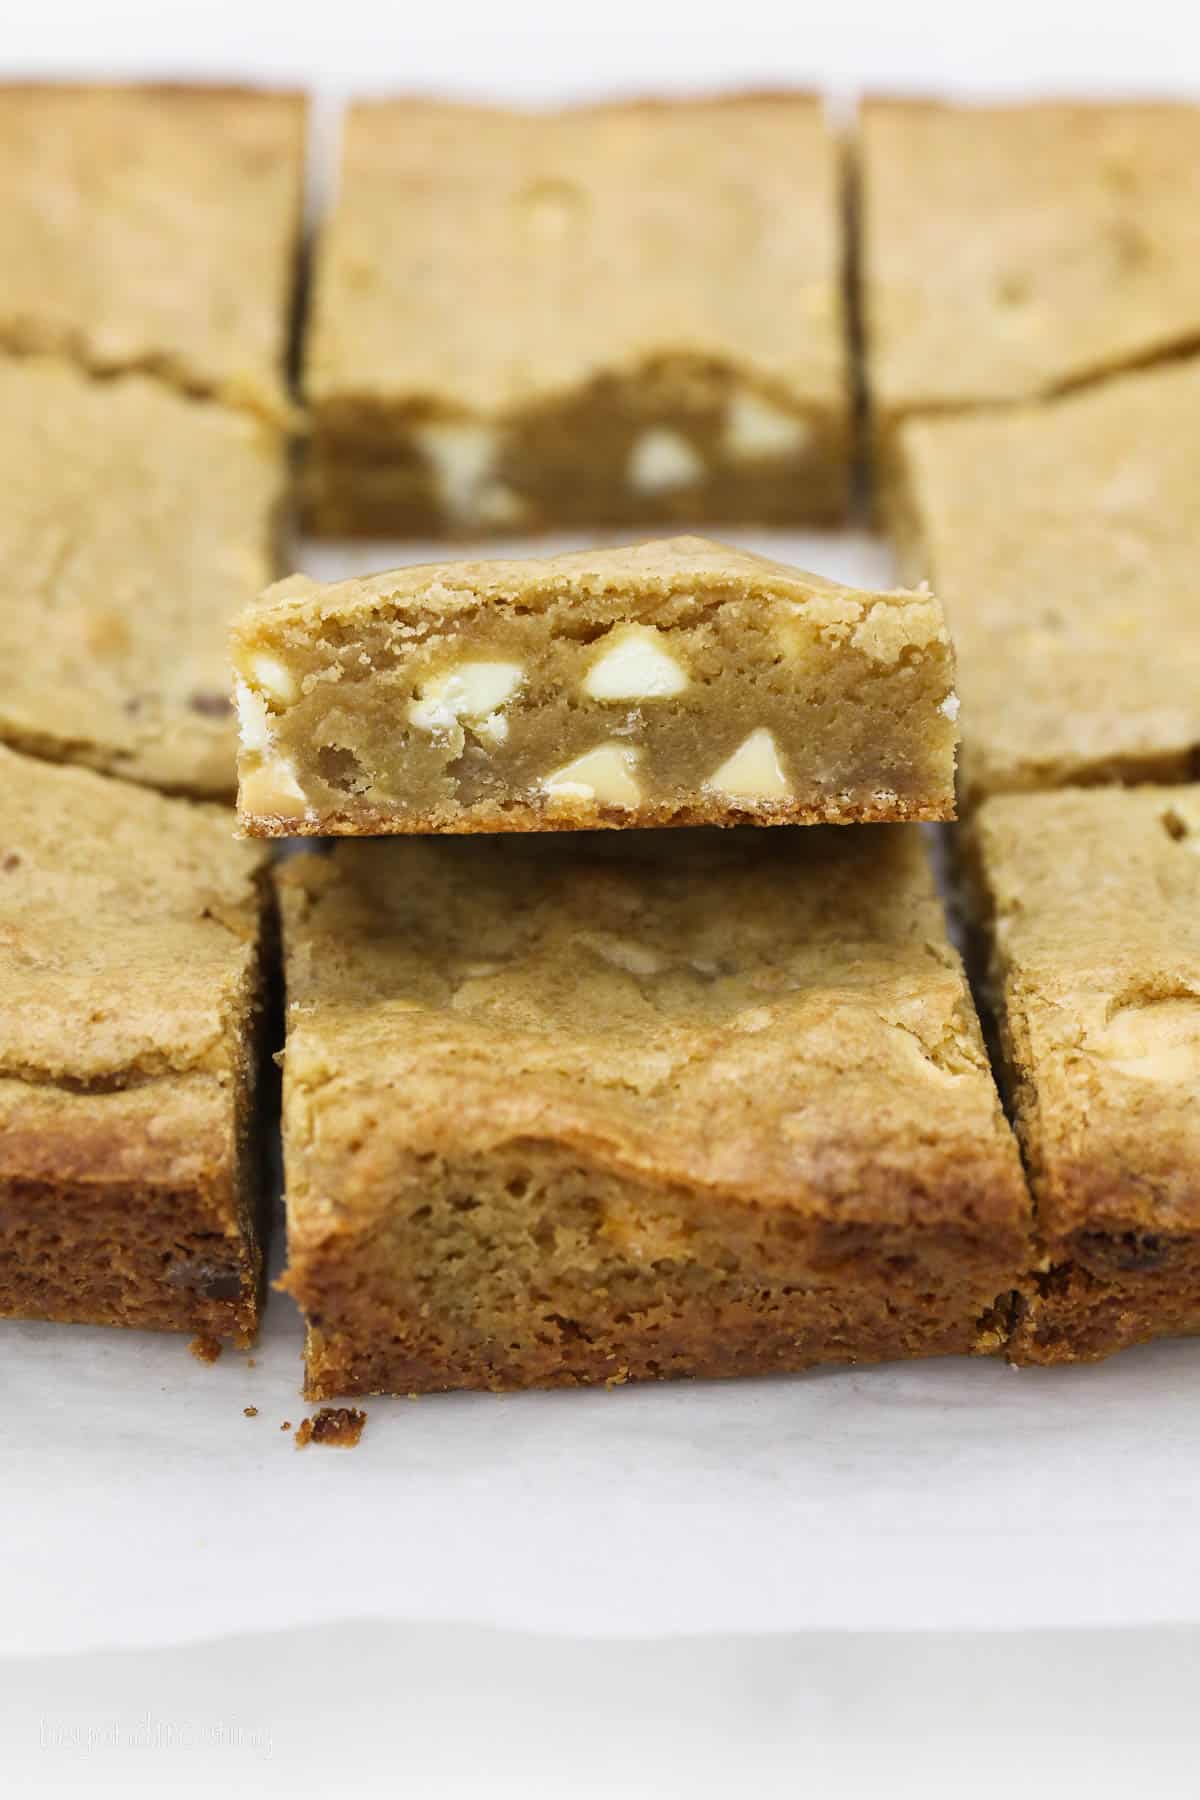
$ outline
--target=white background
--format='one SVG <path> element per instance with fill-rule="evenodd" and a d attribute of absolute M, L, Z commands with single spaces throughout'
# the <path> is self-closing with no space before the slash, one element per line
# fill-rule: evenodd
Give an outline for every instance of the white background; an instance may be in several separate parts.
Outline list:
<path fill-rule="evenodd" d="M 0 1791 L 507 1794 L 893 1793 L 1196 1793 L 1194 1705 L 1200 1646 L 1200 1345 L 1155 1345 L 1099 1369 L 1041 1372 L 952 1363 L 723 1386 L 568 1395 L 375 1401 L 357 1452 L 297 1451 L 279 1422 L 300 1419 L 298 1322 L 278 1298 L 253 1366 L 234 1352 L 203 1368 L 174 1340 L 0 1324 Z M 0 39 L 0 75 L 115 73 L 256 78 L 315 85 L 329 100 L 354 87 L 448 90 L 517 98 L 800 81 L 849 97 L 864 86 L 969 91 L 1200 90 L 1200 29 L 1175 5 L 755 4 L 396 3 L 8 3 Z M 832 574 L 870 580 L 887 570 L 877 545 L 778 537 L 768 547 Z M 321 572 L 400 559 L 394 547 L 300 555 Z"/>

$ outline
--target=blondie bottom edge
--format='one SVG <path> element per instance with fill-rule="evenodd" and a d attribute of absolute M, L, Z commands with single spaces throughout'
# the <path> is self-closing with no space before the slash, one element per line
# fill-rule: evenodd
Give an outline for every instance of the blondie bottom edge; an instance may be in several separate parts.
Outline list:
<path fill-rule="evenodd" d="M 1028 1198 L 957 957 L 950 947 L 918 831 L 892 827 L 854 831 L 641 833 L 628 837 L 399 840 L 293 859 L 279 871 L 289 1005 L 283 1106 L 289 1254 L 284 1283 L 306 1314 L 309 1394 L 522 1387 L 783 1371 L 811 1365 L 1002 1348 L 1016 1278 L 1028 1263 Z"/>
<path fill-rule="evenodd" d="M 1186 786 L 996 798 L 984 803 L 967 831 L 965 887 L 990 962 L 987 977 L 1003 1084 L 1008 1093 L 1035 1200 L 1035 1257 L 1022 1281 L 1008 1355 L 1017 1363 L 1091 1362 L 1154 1337 L 1200 1333 L 1200 1135 L 1194 1106 L 1200 1055 L 1200 789 Z"/>

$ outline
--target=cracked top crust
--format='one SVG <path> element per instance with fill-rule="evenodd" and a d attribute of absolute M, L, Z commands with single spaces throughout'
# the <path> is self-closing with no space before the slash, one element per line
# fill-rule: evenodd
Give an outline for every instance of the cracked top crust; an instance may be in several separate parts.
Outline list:
<path fill-rule="evenodd" d="M 97 373 L 141 368 L 188 391 L 209 394 L 281 420 L 288 415 L 284 368 L 302 198 L 306 102 L 300 95 L 227 88 L 0 85 L 0 350 L 62 353 Z"/>
<path fill-rule="evenodd" d="M 962 776 L 968 804 L 988 793 L 1120 780 L 1186 779 L 1200 743 L 1200 633 L 1197 629 L 1196 574 L 1200 553 L 1197 477 L 1200 359 L 1122 377 L 1056 402 L 967 418 L 911 421 L 898 436 L 903 486 L 897 520 L 908 578 L 928 577 L 943 601 L 958 654 L 963 733 Z"/>
<path fill-rule="evenodd" d="M 1130 364 L 1166 355 L 1200 342 L 1200 106 L 1162 103 L 1044 103 L 990 106 L 878 100 L 865 104 L 861 119 L 864 300 L 869 379 L 876 415 L 884 427 L 912 411 L 1034 398 Z"/>
<path fill-rule="evenodd" d="M 1052 1245 L 1076 1229 L 1200 1231 L 1200 1119 L 1195 1102 L 1200 1075 L 1200 786 L 1186 786 L 996 798 L 980 808 L 969 833 L 969 862 L 976 903 L 991 949 L 991 973 L 1019 1124 L 1035 1183 L 1042 1231 Z"/>
<path fill-rule="evenodd" d="M 845 623 L 843 602 L 857 603 L 859 628 L 869 629 L 881 662 L 894 661 L 900 647 L 889 624 L 911 624 L 919 641 L 949 643 L 938 604 L 930 594 L 901 590 L 874 592 L 853 589 L 775 561 L 700 537 L 680 536 L 609 549 L 593 549 L 535 558 L 411 565 L 380 574 L 324 584 L 297 574 L 269 587 L 235 625 L 235 641 L 251 646 L 263 630 L 308 629 L 385 610 L 402 621 L 445 620 L 486 607 L 548 610 L 567 594 L 581 603 L 618 599 L 629 618 L 652 620 L 663 604 L 693 585 L 698 597 L 731 584 L 749 584 L 764 596 L 779 597 L 808 607 L 817 618 L 824 602 L 834 602 L 829 624 Z"/>
<path fill-rule="evenodd" d="M 626 376 L 673 359 L 703 371 L 715 361 L 761 382 L 767 395 L 845 414 L 848 404 L 842 317 L 838 153 L 819 100 L 805 96 L 745 95 L 711 100 L 588 107 L 536 114 L 411 99 L 358 103 L 347 114 L 340 198 L 319 251 L 306 386 L 313 402 L 356 398 L 368 404 L 496 416 L 583 389 L 599 376 Z"/>
<path fill-rule="evenodd" d="M 0 457 L 4 502 L 0 512 L 0 657 L 6 674 L 0 697 L 0 737 L 22 749 L 89 765 L 165 789 L 209 795 L 230 794 L 234 785 L 235 730 L 228 695 L 226 636 L 229 620 L 275 570 L 275 532 L 286 476 L 283 446 L 275 429 L 243 414 L 192 401 L 138 375 L 97 382 L 52 358 L 0 359 L 0 409 L 7 445 Z"/>
<path fill-rule="evenodd" d="M 1026 1205 L 1014 1144 L 1003 1120 L 958 957 L 950 947 L 918 831 L 903 826 L 771 834 L 726 832 L 528 840 L 394 840 L 340 847 L 332 858 L 297 857 L 278 871 L 286 938 L 289 1021 L 285 1075 L 285 1121 L 294 1226 L 319 1232 L 345 1212 L 367 1217 L 386 1203 L 389 1158 L 487 1154 L 526 1137 L 554 1143 L 564 1156 L 657 1184 L 684 1183 L 843 1222 L 1018 1230 Z"/>
<path fill-rule="evenodd" d="M 145 1123 L 146 1108 L 130 1096 L 148 1083 L 201 1073 L 226 1086 L 233 1078 L 260 933 L 261 901 L 256 875 L 262 853 L 232 840 L 232 815 L 218 808 L 193 806 L 79 770 L 37 763 L 0 748 L 0 1077 L 6 1111 L 18 1082 L 30 1088 L 30 1107 L 47 1108 L 44 1089 L 93 1092 L 129 1090 L 118 1106 L 104 1110 L 105 1129 L 111 1132 L 122 1113 Z M 154 1128 L 144 1146 L 152 1156 Z"/>

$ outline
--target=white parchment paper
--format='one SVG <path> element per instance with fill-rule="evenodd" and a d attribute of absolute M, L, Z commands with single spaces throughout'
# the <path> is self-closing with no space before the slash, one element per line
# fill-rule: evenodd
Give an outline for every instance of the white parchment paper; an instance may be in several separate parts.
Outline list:
<path fill-rule="evenodd" d="M 300 1422 L 300 1323 L 290 1300 L 275 1295 L 254 1359 L 228 1349 L 213 1367 L 194 1361 L 181 1338 L 0 1322 L 0 1655 L 182 1644 L 208 1637 L 346 1620 L 461 1622 L 604 1637 L 832 1629 L 898 1631 L 1200 1622 L 1200 1343 L 1157 1344 L 1094 1369 L 1014 1372 L 1001 1363 L 961 1360 L 745 1382 L 514 1396 L 468 1395 L 367 1401 L 368 1427 L 357 1450 L 297 1449 L 282 1421 Z M 737 536 L 743 543 L 849 581 L 889 580 L 885 552 L 861 537 Z M 360 545 L 353 550 L 300 546 L 299 561 L 322 577 L 436 555 L 435 546 Z"/>

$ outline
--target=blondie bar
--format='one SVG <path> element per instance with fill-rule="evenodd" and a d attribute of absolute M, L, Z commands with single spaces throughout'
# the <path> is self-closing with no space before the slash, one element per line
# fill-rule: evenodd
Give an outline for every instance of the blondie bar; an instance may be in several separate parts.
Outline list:
<path fill-rule="evenodd" d="M 1197 567 L 1200 562 L 1200 360 L 1112 379 L 1096 389 L 1045 404 L 970 418 L 912 422 L 899 435 L 902 482 L 893 516 L 907 578 L 929 577 L 944 602 L 958 657 L 963 726 L 962 783 L 968 804 L 987 792 L 1147 780 L 1182 780 L 1195 772 L 1200 736 L 1200 632 L 1197 628 Z"/>
<path fill-rule="evenodd" d="M 0 610 L 0 741 L 54 760 L 75 761 L 164 789 L 202 795 L 233 794 L 236 734 L 229 694 L 227 643 L 230 619 L 277 570 L 275 539 L 286 479 L 285 448 L 275 427 L 241 412 L 195 402 L 142 375 L 96 381 L 54 358 L 0 359 L 0 585 L 4 603 Z"/>
<path fill-rule="evenodd" d="M 916 100 L 873 100 L 863 107 L 860 139 L 862 288 L 868 383 L 877 432 L 886 440 L 897 422 L 912 413 L 1039 398 L 1115 370 L 1174 353 L 1200 340 L 1200 105 L 1155 103 L 956 105 Z"/>
<path fill-rule="evenodd" d="M 212 395 L 282 420 L 288 413 L 284 375 L 300 224 L 304 167 L 305 101 L 298 95 L 215 87 L 0 85 L 0 350 L 61 353 L 100 374 L 139 369 L 162 376 L 188 392 Z"/>
<path fill-rule="evenodd" d="M 536 115 L 412 99 L 355 103 L 347 114 L 340 196 L 318 252 L 305 384 L 314 426 L 305 487 L 310 522 L 321 533 L 460 535 L 577 525 L 712 521 L 789 522 L 840 518 L 847 502 L 851 415 L 843 300 L 839 152 L 817 98 L 761 93 L 710 100 L 612 105 Z"/>
<path fill-rule="evenodd" d="M 996 798 L 981 808 L 969 831 L 968 884 L 990 955 L 990 981 L 1007 1084 L 1035 1196 L 1039 1263 L 1027 1284 L 1025 1308 L 1010 1348 L 1015 1361 L 1046 1362 L 1093 1359 L 1154 1335 L 1200 1331 L 1200 1120 L 1196 1107 L 1200 1067 L 1200 787 L 1180 787 Z"/>
<path fill-rule="evenodd" d="M 242 734 L 239 802 L 243 825 L 254 834 L 515 831 L 749 821 L 762 824 L 946 818 L 953 813 L 956 735 L 953 655 L 939 605 L 928 593 L 859 592 L 702 539 L 684 538 L 536 560 L 420 566 L 324 586 L 300 576 L 275 586 L 234 627 Z"/>
<path fill-rule="evenodd" d="M 176 801 L 82 770 L 53 767 L 0 749 L 0 1265 L 0 1317 L 151 1327 L 251 1340 L 258 1324 L 264 1231 L 254 1121 L 263 1002 L 263 954 L 267 891 L 259 876 L 261 854 L 232 840 L 229 813 Z"/>
<path fill-rule="evenodd" d="M 897 1356 L 998 1349 L 1009 1311 L 1004 1296 L 1028 1261 L 1028 1198 L 957 955 L 950 947 L 917 827 L 643 834 L 565 838 L 397 840 L 293 858 L 280 867 L 288 997 L 283 1113 L 290 1257 L 285 1283 L 307 1315 L 309 1396 L 464 1387 L 506 1388 L 675 1375 L 721 1376 Z"/>

